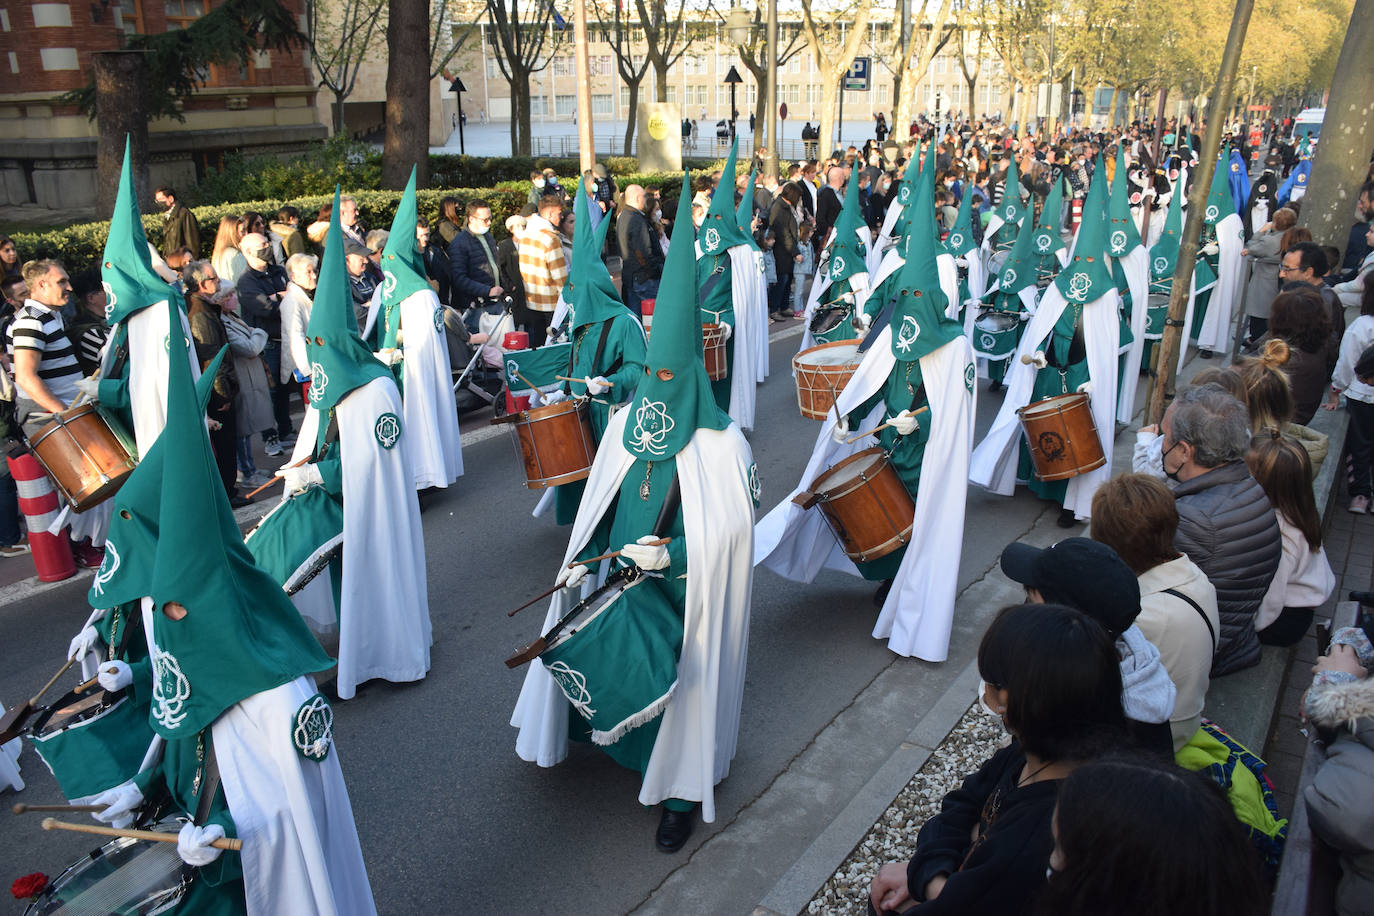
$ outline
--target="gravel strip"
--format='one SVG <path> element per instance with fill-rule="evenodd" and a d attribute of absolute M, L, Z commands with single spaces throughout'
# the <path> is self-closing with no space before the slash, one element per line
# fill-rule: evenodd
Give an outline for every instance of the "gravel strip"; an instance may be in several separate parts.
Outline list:
<path fill-rule="evenodd" d="M 1009 739 L 1000 722 L 982 711 L 975 702 L 883 815 L 807 906 L 807 913 L 864 916 L 869 885 L 878 868 L 887 862 L 909 860 L 914 853 L 917 833 L 928 817 L 938 812 L 942 796 L 959 785 L 964 776 L 974 771 Z"/>

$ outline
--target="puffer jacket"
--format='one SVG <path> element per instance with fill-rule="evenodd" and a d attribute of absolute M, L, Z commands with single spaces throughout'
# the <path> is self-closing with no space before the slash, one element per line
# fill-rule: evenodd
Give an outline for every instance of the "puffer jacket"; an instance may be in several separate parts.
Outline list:
<path fill-rule="evenodd" d="M 1255 617 L 1277 569 L 1282 553 L 1281 535 L 1276 516 L 1264 492 L 1241 460 L 1219 466 L 1176 487 L 1174 493 L 1180 520 L 1173 544 L 1201 568 L 1216 589 L 1221 629 L 1211 674 L 1213 678 L 1257 664 L 1261 650 L 1255 630 Z"/>
<path fill-rule="evenodd" d="M 1374 679 L 1367 678 L 1343 683 L 1314 683 L 1308 694 L 1306 708 L 1311 721 L 1324 731 L 1335 731 L 1335 738 L 1328 743 L 1326 761 L 1322 763 L 1311 784 L 1302 790 L 1313 832 L 1339 853 L 1342 875 L 1337 891 L 1336 912 L 1342 916 L 1369 916 L 1374 913 L 1374 796 L 1369 787 L 1374 784 Z"/>

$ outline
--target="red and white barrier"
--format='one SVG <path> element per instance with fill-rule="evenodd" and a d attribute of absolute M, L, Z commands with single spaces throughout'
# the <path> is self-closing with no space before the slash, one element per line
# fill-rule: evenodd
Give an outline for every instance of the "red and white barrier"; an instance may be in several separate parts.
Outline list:
<path fill-rule="evenodd" d="M 48 533 L 59 512 L 60 502 L 56 490 L 40 464 L 32 454 L 7 457 L 7 461 L 18 491 L 18 505 L 25 517 L 31 554 L 39 579 L 45 582 L 61 581 L 74 575 L 76 571 L 70 540 L 65 527 L 56 535 Z"/>

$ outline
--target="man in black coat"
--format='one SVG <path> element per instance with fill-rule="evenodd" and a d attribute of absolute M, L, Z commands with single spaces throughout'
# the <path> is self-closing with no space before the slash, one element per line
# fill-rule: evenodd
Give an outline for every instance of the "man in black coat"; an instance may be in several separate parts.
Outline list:
<path fill-rule="evenodd" d="M 815 219 L 816 225 L 812 242 L 818 255 L 822 248 L 842 209 L 846 176 L 846 170 L 841 166 L 832 166 L 827 172 L 827 186 L 821 189 L 817 199 Z"/>
<path fill-rule="evenodd" d="M 460 308 L 484 305 L 487 300 L 501 296 L 504 291 L 500 284 L 497 252 L 489 231 L 492 219 L 491 208 L 485 200 L 475 199 L 468 203 L 466 210 L 467 223 L 464 229 L 457 234 L 449 245 L 448 256 L 454 304 Z"/>

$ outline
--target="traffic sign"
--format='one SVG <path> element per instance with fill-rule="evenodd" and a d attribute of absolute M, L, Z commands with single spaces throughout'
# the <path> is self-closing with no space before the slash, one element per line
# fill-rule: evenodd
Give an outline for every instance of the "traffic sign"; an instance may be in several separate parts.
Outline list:
<path fill-rule="evenodd" d="M 844 75 L 843 89 L 847 91 L 869 91 L 869 77 L 871 69 L 871 57 L 856 57 L 853 61 L 851 68 Z"/>

